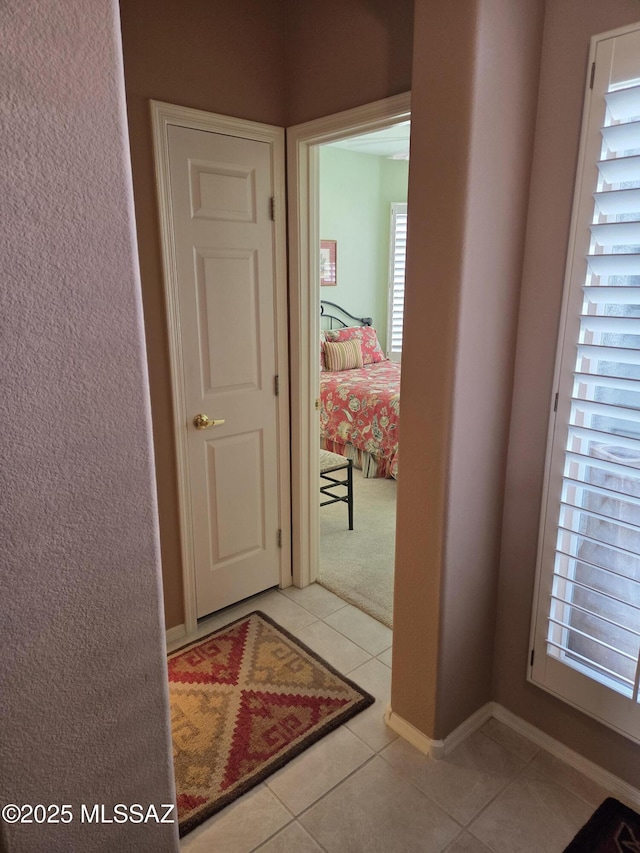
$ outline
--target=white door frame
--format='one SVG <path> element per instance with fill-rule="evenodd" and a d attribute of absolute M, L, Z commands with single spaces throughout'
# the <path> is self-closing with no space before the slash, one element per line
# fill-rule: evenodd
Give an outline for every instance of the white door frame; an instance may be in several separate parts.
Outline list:
<path fill-rule="evenodd" d="M 373 131 L 410 119 L 410 93 L 405 93 L 384 100 L 287 128 L 287 166 L 288 188 L 291 380 L 291 439 L 293 584 L 302 588 L 316 579 L 319 559 L 319 452 L 319 423 L 315 408 L 319 392 L 319 301 L 320 297 L 319 264 L 319 166 L 318 145 L 359 134 Z"/>
<path fill-rule="evenodd" d="M 280 587 L 291 586 L 291 564 L 289 398 L 287 313 L 284 129 L 276 127 L 151 100 L 151 107 L 156 181 L 161 233 L 164 287 L 167 315 L 174 421 L 185 617 L 184 632 L 189 637 L 197 630 L 195 564 L 192 537 L 192 515 L 186 424 L 188 417 L 186 404 L 174 234 L 171 213 L 168 132 L 169 125 L 218 133 L 270 144 L 274 199 L 274 267 L 276 368 L 279 379 L 279 395 L 277 399 L 279 515 L 279 527 L 282 531 L 282 547 L 280 551 Z"/>

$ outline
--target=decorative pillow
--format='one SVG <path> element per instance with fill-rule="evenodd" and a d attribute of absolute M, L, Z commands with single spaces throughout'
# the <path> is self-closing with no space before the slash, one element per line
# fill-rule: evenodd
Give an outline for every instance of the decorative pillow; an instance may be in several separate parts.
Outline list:
<path fill-rule="evenodd" d="M 321 372 L 326 370 L 325 362 L 324 349 L 326 339 L 324 330 L 320 330 L 320 370 Z"/>
<path fill-rule="evenodd" d="M 324 347 L 325 361 L 327 369 L 331 371 L 340 371 L 363 367 L 363 357 L 361 343 L 356 338 L 342 342 L 334 342 L 326 341 Z"/>
<path fill-rule="evenodd" d="M 341 342 L 354 339 L 358 339 L 361 343 L 363 359 L 363 365 L 381 362 L 387 360 L 381 348 L 378 340 L 376 330 L 372 327 L 365 326 L 361 327 L 349 327 L 341 329 L 325 331 L 325 340 L 335 342 Z"/>

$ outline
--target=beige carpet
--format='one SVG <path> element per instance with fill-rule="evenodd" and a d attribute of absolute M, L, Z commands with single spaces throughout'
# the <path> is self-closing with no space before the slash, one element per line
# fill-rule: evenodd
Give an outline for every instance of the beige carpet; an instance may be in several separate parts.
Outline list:
<path fill-rule="evenodd" d="M 394 555 L 395 543 L 396 481 L 391 479 L 364 479 L 360 470 L 354 469 L 354 531 L 348 531 L 346 504 L 340 503 L 320 508 L 320 571 L 318 580 L 320 584 L 391 628 L 392 624 Z"/>

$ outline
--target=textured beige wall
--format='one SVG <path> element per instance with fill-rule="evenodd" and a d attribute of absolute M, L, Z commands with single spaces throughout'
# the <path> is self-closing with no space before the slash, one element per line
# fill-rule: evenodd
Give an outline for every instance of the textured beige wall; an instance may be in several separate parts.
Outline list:
<path fill-rule="evenodd" d="M 554 362 L 575 177 L 590 37 L 640 20 L 640 5 L 627 0 L 547 0 L 543 48 L 543 56 L 521 300 L 506 488 L 495 657 L 494 698 L 521 717 L 635 785 L 640 785 L 640 748 L 543 691 L 525 682 L 535 569 L 538 526 Z"/>
<path fill-rule="evenodd" d="M 412 94 L 412 153 L 409 187 L 409 223 L 402 397 L 403 409 L 402 458 L 406 460 L 399 483 L 397 534 L 392 707 L 399 715 L 431 737 L 442 738 L 490 699 L 500 526 L 516 320 L 538 74 L 543 3 L 524 0 L 477 0 L 473 3 L 436 5 L 426 0 L 416 0 Z"/>
<path fill-rule="evenodd" d="M 14 853 L 53 851 L 167 853 L 178 850 L 177 825 L 89 825 L 81 821 L 81 804 L 103 803 L 107 816 L 115 803 L 172 803 L 174 798 L 157 516 L 154 489 L 149 395 L 136 250 L 117 3 L 111 0 L 9 0 L 0 4 L 2 159 L 0 174 L 0 266 L 4 280 L 0 292 L 0 435 L 2 439 L 0 474 L 0 540 L 3 544 L 0 577 L 0 804 L 70 804 L 75 818 L 69 823 L 0 824 L 0 848 Z"/>
<path fill-rule="evenodd" d="M 125 76 L 147 346 L 151 391 L 161 537 L 165 611 L 168 628 L 184 622 L 182 575 L 170 373 L 154 171 L 149 100 L 154 99 L 256 121 L 283 126 L 285 113 L 284 68 L 284 31 L 280 0 L 189 0 L 179 3 L 172 0 L 121 0 L 121 15 Z"/>

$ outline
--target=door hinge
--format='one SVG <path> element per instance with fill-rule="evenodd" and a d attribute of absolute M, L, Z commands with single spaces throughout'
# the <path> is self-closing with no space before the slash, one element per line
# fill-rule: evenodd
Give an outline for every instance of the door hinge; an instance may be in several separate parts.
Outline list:
<path fill-rule="evenodd" d="M 278 529 L 277 534 L 277 546 L 278 548 L 282 548 L 282 529 Z"/>
<path fill-rule="evenodd" d="M 554 402 L 554 406 L 553 411 L 556 412 L 557 412 L 559 396 L 559 392 L 556 392 Z"/>
<path fill-rule="evenodd" d="M 279 375 L 274 376 L 274 388 L 275 396 L 279 396 Z"/>
<path fill-rule="evenodd" d="M 592 64 L 591 70 L 590 83 L 590 89 L 593 89 L 594 83 L 596 65 L 594 61 Z"/>
<path fill-rule="evenodd" d="M 315 410 L 319 410 L 320 408 L 320 400 L 318 397 L 315 401 Z"/>
<path fill-rule="evenodd" d="M 530 661 L 530 667 L 533 667 L 534 661 L 535 650 L 533 649 L 531 650 Z"/>
<path fill-rule="evenodd" d="M 271 221 L 275 221 L 276 218 L 275 213 L 275 197 L 271 197 L 270 202 L 270 211 Z"/>

